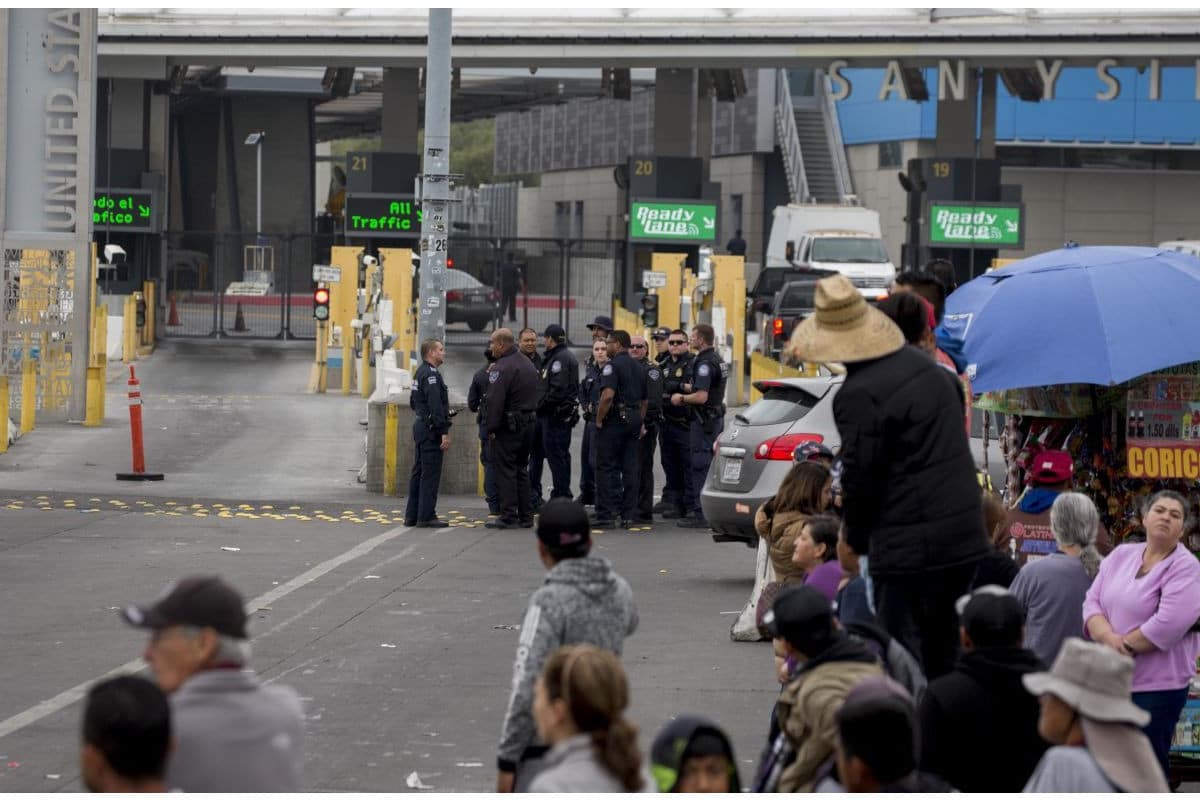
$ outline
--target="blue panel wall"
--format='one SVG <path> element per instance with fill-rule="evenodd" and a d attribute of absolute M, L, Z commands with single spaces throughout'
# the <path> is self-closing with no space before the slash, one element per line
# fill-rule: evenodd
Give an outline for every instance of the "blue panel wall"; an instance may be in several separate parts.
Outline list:
<path fill-rule="evenodd" d="M 1107 88 L 1092 67 L 1063 68 L 1056 84 L 1056 99 L 1029 104 L 1009 95 L 1001 82 L 998 87 L 996 137 L 1001 142 L 1035 142 L 1192 145 L 1200 144 L 1200 102 L 1195 99 L 1195 71 L 1187 66 L 1161 69 L 1161 100 L 1149 101 L 1150 74 L 1131 67 L 1112 68 L 1109 73 L 1121 83 L 1121 94 L 1112 101 L 1098 101 L 1094 96 Z M 843 74 L 853 85 L 851 96 L 837 104 L 845 143 L 856 144 L 903 139 L 932 138 L 936 135 L 936 97 L 922 103 L 894 98 L 880 102 L 877 95 L 885 72 L 881 69 L 845 69 Z M 937 75 L 933 68 L 924 70 L 927 86 L 936 95 Z"/>

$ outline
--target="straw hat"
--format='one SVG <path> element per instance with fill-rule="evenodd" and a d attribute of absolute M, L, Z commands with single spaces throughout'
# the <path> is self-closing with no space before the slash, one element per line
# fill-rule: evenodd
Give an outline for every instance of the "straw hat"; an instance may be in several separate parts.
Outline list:
<path fill-rule="evenodd" d="M 1023 675 L 1022 680 L 1028 692 L 1036 695 L 1051 694 L 1077 712 L 1081 719 L 1086 746 L 1107 778 L 1125 792 L 1167 792 L 1161 769 L 1149 741 L 1140 729 L 1149 721 L 1150 715 L 1130 700 L 1134 660 L 1103 645 L 1072 637 L 1065 640 L 1050 671 Z"/>
<path fill-rule="evenodd" d="M 897 352 L 905 345 L 904 335 L 893 321 L 876 308 L 870 306 L 846 276 L 838 275 L 819 280 L 815 293 L 815 312 L 797 326 L 785 350 L 788 355 L 796 361 L 815 362 L 854 362 L 874 359 Z"/>

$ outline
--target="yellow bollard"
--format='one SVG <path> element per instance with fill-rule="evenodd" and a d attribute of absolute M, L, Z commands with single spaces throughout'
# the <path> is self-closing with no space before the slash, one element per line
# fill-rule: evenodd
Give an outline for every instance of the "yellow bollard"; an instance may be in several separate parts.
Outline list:
<path fill-rule="evenodd" d="M 122 360 L 127 363 L 135 360 L 137 351 L 136 302 L 134 295 L 126 296 L 123 306 L 123 333 Z"/>
<path fill-rule="evenodd" d="M 146 280 L 143 285 L 143 296 L 145 300 L 146 314 L 145 324 L 142 330 L 142 339 L 140 344 L 152 352 L 156 344 L 156 299 L 155 282 Z"/>
<path fill-rule="evenodd" d="M 359 389 L 362 398 L 369 398 L 373 390 L 373 375 L 371 363 L 372 351 L 372 345 L 370 337 L 370 326 L 363 325 L 362 332 L 361 370 L 362 380 Z"/>
<path fill-rule="evenodd" d="M 103 423 L 105 412 L 106 371 L 106 359 L 102 356 L 100 365 L 88 366 L 87 371 L 86 398 L 86 412 L 84 426 L 89 427 L 97 427 Z"/>
<path fill-rule="evenodd" d="M 23 361 L 22 370 L 22 389 L 20 431 L 23 435 L 33 430 L 35 426 L 36 414 L 37 375 L 34 362 L 27 348 Z"/>
<path fill-rule="evenodd" d="M 8 446 L 9 399 L 9 380 L 7 376 L 0 376 L 0 409 L 4 413 L 0 413 L 0 426 L 2 426 L 2 430 L 0 430 L 0 454 L 7 452 Z"/>
<path fill-rule="evenodd" d="M 384 470 L 384 494 L 388 496 L 397 496 L 397 490 L 398 422 L 399 407 L 394 403 L 386 403 L 385 417 Z"/>
<path fill-rule="evenodd" d="M 347 327 L 343 331 L 341 386 L 343 395 L 351 395 L 352 373 L 354 369 L 354 363 L 351 341 L 354 332 Z"/>

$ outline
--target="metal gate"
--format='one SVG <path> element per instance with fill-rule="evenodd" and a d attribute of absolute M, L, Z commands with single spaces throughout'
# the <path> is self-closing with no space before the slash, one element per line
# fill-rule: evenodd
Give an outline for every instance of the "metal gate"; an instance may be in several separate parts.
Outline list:
<path fill-rule="evenodd" d="M 218 232 L 179 231 L 163 233 L 167 243 L 167 259 L 163 276 L 165 320 L 163 330 L 166 337 L 195 337 L 269 339 L 315 339 L 315 324 L 312 314 L 312 265 L 319 262 L 314 251 L 317 237 L 308 234 L 254 235 Z"/>
<path fill-rule="evenodd" d="M 32 393 L 35 414 L 38 419 L 66 420 L 73 394 L 72 357 L 77 349 L 86 364 L 87 344 L 75 348 L 76 309 L 74 251 L 70 249 L 38 249 L 5 247 L 0 268 L 0 285 L 3 304 L 0 314 L 0 374 L 9 378 L 9 407 L 5 410 L 15 419 L 21 419 L 24 398 Z"/>
<path fill-rule="evenodd" d="M 586 326 L 598 315 L 610 315 L 614 296 L 623 267 L 625 248 L 623 240 L 528 238 L 493 239 L 451 235 L 449 253 L 454 269 L 492 290 L 496 304 L 495 319 L 481 331 L 474 330 L 455 303 L 463 303 L 462 295 L 447 294 L 447 344 L 484 344 L 495 326 L 511 327 L 515 333 L 527 326 L 540 334 L 552 323 L 562 324 L 572 345 L 588 344 L 591 338 Z M 516 272 L 507 266 L 510 261 L 518 267 L 521 281 L 509 280 Z"/>

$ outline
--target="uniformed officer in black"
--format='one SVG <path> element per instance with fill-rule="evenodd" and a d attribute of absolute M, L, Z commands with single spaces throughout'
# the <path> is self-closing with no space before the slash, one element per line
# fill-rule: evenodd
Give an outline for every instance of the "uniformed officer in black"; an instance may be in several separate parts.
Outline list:
<path fill-rule="evenodd" d="M 682 528 L 709 528 L 701 507 L 701 495 L 713 456 L 713 444 L 723 429 L 725 408 L 724 403 L 725 378 L 722 363 L 714 348 L 714 331 L 711 325 L 699 324 L 692 329 L 689 343 L 697 352 L 692 364 L 691 377 L 670 399 L 672 405 L 681 408 L 686 407 L 692 414 L 689 430 L 691 480 L 688 485 L 688 495 L 685 502 L 690 514 L 679 523 Z"/>
<path fill-rule="evenodd" d="M 592 343 L 592 354 L 587 360 L 584 369 L 584 376 L 580 382 L 579 401 L 584 424 L 581 448 L 580 491 L 579 500 L 581 504 L 591 506 L 595 505 L 596 452 L 595 435 L 597 431 L 594 424 L 596 411 L 599 404 L 601 388 L 600 381 L 602 367 L 608 362 L 608 350 L 606 341 L 602 339 L 594 339 Z"/>
<path fill-rule="evenodd" d="M 597 474 L 597 503 L 593 523 L 599 527 L 615 527 L 618 520 L 623 527 L 633 526 L 639 488 L 637 443 L 646 407 L 644 392 L 645 381 L 643 372 L 629 355 L 630 337 L 626 331 L 616 329 L 607 337 L 611 361 L 601 369 L 601 395 L 596 414 Z"/>
<path fill-rule="evenodd" d="M 486 394 L 489 384 L 488 379 L 490 367 L 496 360 L 489 348 L 484 351 L 486 363 L 473 375 L 469 390 L 467 402 L 469 410 L 476 413 L 476 417 L 480 442 L 480 461 L 484 470 L 484 491 L 489 513 L 495 515 L 499 514 L 499 499 L 495 481 L 495 471 L 491 457 L 491 443 L 488 437 L 486 427 Z"/>
<path fill-rule="evenodd" d="M 654 458 L 662 416 L 663 396 L 662 391 L 663 379 L 660 365 L 648 357 L 648 346 L 644 337 L 634 335 L 631 339 L 631 356 L 642 370 L 644 381 L 645 410 L 638 443 L 639 487 L 637 510 L 635 520 L 643 522 L 653 522 Z"/>
<path fill-rule="evenodd" d="M 540 385 L 539 376 L 531 361 L 518 350 L 511 329 L 501 328 L 493 332 L 490 341 L 492 352 L 497 358 L 488 375 L 489 385 L 486 398 L 486 430 L 492 445 L 491 454 L 496 472 L 496 479 L 500 500 L 500 519 L 487 522 L 485 527 L 500 528 L 532 527 L 533 523 L 528 467 L 532 436 L 536 426 L 536 410 Z"/>
<path fill-rule="evenodd" d="M 690 425 L 692 413 L 688 407 L 671 405 L 671 395 L 682 392 L 684 384 L 690 379 L 693 357 L 688 348 L 688 336 L 682 329 L 670 330 L 666 342 L 668 355 L 662 363 L 664 404 L 660 438 L 661 461 L 665 477 L 661 501 L 654 509 L 666 519 L 685 517 L 690 507 L 686 502 L 690 477 Z"/>
<path fill-rule="evenodd" d="M 570 486 L 571 467 L 570 458 L 571 431 L 578 420 L 579 365 L 575 356 L 567 347 L 565 330 L 559 324 L 550 324 L 544 332 L 545 353 L 541 371 L 541 395 L 538 407 L 538 414 L 544 456 L 549 465 L 553 483 L 550 498 L 573 498 Z"/>
<path fill-rule="evenodd" d="M 410 405 L 414 411 L 413 434 L 415 450 L 409 485 L 405 519 L 405 525 L 431 528 L 449 527 L 447 523 L 436 518 L 436 505 L 441 476 L 443 455 L 450 445 L 448 391 L 438 368 L 444 363 L 444 346 L 439 340 L 431 339 L 421 343 L 421 354 L 423 362 L 416 372 L 410 396 Z"/>
<path fill-rule="evenodd" d="M 541 482 L 544 454 L 541 427 L 536 425 L 533 432 L 528 469 L 531 485 L 531 503 L 535 512 L 543 502 Z M 518 335 L 517 344 L 519 351 L 529 359 L 539 373 L 544 362 L 538 351 L 538 336 L 534 329 L 526 327 L 521 330 Z"/>

